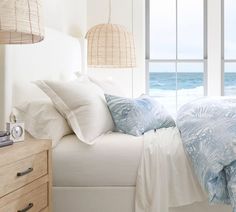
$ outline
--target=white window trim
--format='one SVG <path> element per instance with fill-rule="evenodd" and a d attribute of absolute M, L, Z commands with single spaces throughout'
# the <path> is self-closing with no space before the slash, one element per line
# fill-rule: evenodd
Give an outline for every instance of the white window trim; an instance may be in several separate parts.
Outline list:
<path fill-rule="evenodd" d="M 225 64 L 228 63 L 236 63 L 236 59 L 225 59 L 225 31 L 224 16 L 225 18 L 224 13 L 225 15 L 224 4 L 225 0 L 221 0 L 221 15 L 222 13 L 221 20 L 221 47 L 222 51 L 221 64 L 222 64 L 221 71 L 222 78 L 221 82 L 222 90 L 221 94 L 224 95 L 225 95 L 224 79 L 225 69 Z"/>
<path fill-rule="evenodd" d="M 207 82 L 208 90 L 207 92 L 208 96 L 221 96 L 223 93 L 223 68 L 222 70 L 223 65 L 222 61 L 223 57 L 223 47 L 222 43 L 223 39 L 222 24 L 222 12 L 223 0 L 207 0 L 207 16 L 208 22 L 207 20 L 208 40 L 208 59 L 207 63 L 208 69 L 208 78 L 207 76 L 208 81 Z"/>

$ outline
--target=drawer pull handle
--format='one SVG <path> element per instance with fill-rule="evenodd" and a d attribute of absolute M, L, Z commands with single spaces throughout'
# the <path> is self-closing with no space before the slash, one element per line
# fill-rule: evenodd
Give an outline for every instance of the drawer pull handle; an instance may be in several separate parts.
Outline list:
<path fill-rule="evenodd" d="M 33 168 L 28 168 L 26 171 L 20 172 L 17 173 L 17 177 L 20 177 L 25 175 L 28 174 L 33 171 Z"/>
<path fill-rule="evenodd" d="M 33 203 L 29 203 L 29 205 L 23 209 L 16 211 L 19 212 L 26 212 L 32 208 L 34 206 Z"/>

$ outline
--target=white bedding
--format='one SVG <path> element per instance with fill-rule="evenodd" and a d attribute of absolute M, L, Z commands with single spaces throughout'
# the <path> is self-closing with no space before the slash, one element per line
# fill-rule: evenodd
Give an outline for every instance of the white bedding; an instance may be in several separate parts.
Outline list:
<path fill-rule="evenodd" d="M 177 128 L 164 128 L 156 131 L 156 133 L 151 131 L 144 135 L 144 151 L 140 163 L 137 180 L 136 191 L 136 212 L 169 212 L 169 207 L 177 207 L 194 203 L 195 202 L 203 201 L 208 198 L 201 188 L 195 176 L 184 151 L 179 131 Z"/>
<path fill-rule="evenodd" d="M 166 212 L 165 205 L 174 206 L 195 203 L 190 205 L 180 207 L 170 208 L 169 212 L 198 212 L 202 211 L 207 212 L 229 212 L 231 207 L 221 206 L 210 206 L 206 201 L 199 203 L 194 202 L 206 199 L 193 175 L 182 148 L 182 144 L 179 139 L 174 138 L 176 130 L 169 134 L 160 134 L 157 136 L 150 132 L 144 137 L 134 137 L 118 133 L 114 133 L 104 136 L 93 146 L 89 146 L 78 141 L 77 137 L 74 135 L 64 137 L 53 151 L 54 202 L 56 211 L 60 212 L 69 211 L 74 211 L 93 212 L 97 211 L 152 212 Z M 152 181 L 141 181 L 144 184 L 138 184 L 145 174 L 147 176 L 154 173 L 153 177 L 162 176 L 161 180 L 157 178 L 156 184 Z M 154 161 L 147 157 L 152 150 L 162 154 L 159 159 Z M 135 201 L 137 207 L 137 197 L 141 201 L 149 204 L 149 208 L 144 209 L 141 204 L 138 208 L 134 209 Z M 146 158 L 146 165 L 150 165 L 147 169 L 140 172 L 136 188 L 136 179 L 138 172 L 145 168 L 144 163 Z M 167 177 L 171 170 L 174 172 L 167 182 Z M 153 145 L 152 148 L 148 148 L 152 141 L 159 145 Z M 150 199 L 145 195 L 149 192 L 152 195 Z M 161 173 L 158 166 L 154 166 L 155 163 L 161 166 Z M 142 155 L 143 146 L 146 150 Z M 146 182 L 146 191 L 143 190 Z M 159 202 L 158 209 L 155 208 Z M 136 201 L 133 200 L 136 194 Z M 145 147 L 143 144 L 143 139 L 145 142 Z M 171 163 L 171 167 L 166 165 Z M 162 147 L 160 150 L 157 146 Z M 156 131 L 161 133 L 161 130 Z M 159 151 L 164 149 L 164 152 Z M 170 193 L 170 198 L 167 197 Z M 164 135 L 165 139 L 162 139 Z"/>
<path fill-rule="evenodd" d="M 95 145 L 91 146 L 85 144 L 79 141 L 77 137 L 74 135 L 65 136 L 53 150 L 53 180 L 54 186 L 61 187 L 80 187 L 87 186 L 91 187 L 102 186 L 135 186 L 137 174 L 141 153 L 143 146 L 143 137 L 136 137 L 119 133 L 110 133 L 99 138 Z"/>
<path fill-rule="evenodd" d="M 153 131 L 148 132 L 144 137 L 144 150 L 140 162 L 137 179 L 135 203 L 135 212 L 202 212 L 200 211 L 209 212 L 228 212 L 232 210 L 230 206 L 222 205 L 218 205 L 210 206 L 207 202 L 207 195 L 201 188 L 196 177 L 195 176 L 184 150 L 179 131 L 176 127 L 157 130 L 155 134 Z"/>

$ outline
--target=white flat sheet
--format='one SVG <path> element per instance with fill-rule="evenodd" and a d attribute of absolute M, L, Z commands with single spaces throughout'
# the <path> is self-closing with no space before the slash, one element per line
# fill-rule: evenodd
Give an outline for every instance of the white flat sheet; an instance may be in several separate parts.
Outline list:
<path fill-rule="evenodd" d="M 63 138 L 53 150 L 53 185 L 59 187 L 80 187 L 87 186 L 91 187 L 102 186 L 135 186 L 136 182 L 137 172 L 143 146 L 143 137 L 136 137 L 119 133 L 110 133 L 99 138 L 95 145 L 91 146 L 81 143 L 75 135 L 70 135 Z"/>
<path fill-rule="evenodd" d="M 179 131 L 177 128 L 163 128 L 154 133 L 153 130 L 144 135 L 144 149 L 138 173 L 136 189 L 137 189 L 136 196 L 136 212 L 169 212 L 169 207 L 176 207 L 191 204 L 195 202 L 207 200 L 206 194 L 201 188 L 195 176 L 184 151 L 184 150 Z"/>

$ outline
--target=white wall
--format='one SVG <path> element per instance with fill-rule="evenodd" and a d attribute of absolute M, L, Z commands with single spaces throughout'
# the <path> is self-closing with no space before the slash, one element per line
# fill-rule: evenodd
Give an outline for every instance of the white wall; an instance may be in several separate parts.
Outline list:
<path fill-rule="evenodd" d="M 78 38 L 80 41 L 83 61 L 84 61 L 86 60 L 85 45 L 84 37 L 86 33 L 87 29 L 87 1 L 85 0 L 42 0 L 43 7 L 44 11 L 44 22 L 46 27 L 49 27 L 61 31 Z M 83 62 L 82 67 L 82 69 L 85 69 L 85 63 Z"/>
<path fill-rule="evenodd" d="M 85 34 L 87 29 L 86 25 L 87 23 L 87 1 L 85 0 L 42 0 L 43 7 L 44 11 L 44 21 L 46 26 L 62 31 L 74 36 L 80 36 L 80 33 Z"/>
<path fill-rule="evenodd" d="M 133 15 L 133 27 L 135 39 L 136 51 L 137 67 L 133 69 L 133 86 L 134 96 L 138 96 L 145 92 L 145 48 L 145 21 L 144 17 L 145 7 L 145 0 L 134 0 Z M 132 69 L 88 69 L 88 73 L 91 75 L 104 78 L 108 77 L 112 77 L 116 82 L 122 86 L 123 90 L 126 91 L 129 96 L 132 96 Z M 112 12 L 111 23 L 124 25 L 129 31 L 132 31 L 132 0 L 112 0 Z M 108 19 L 108 10 L 109 0 L 87 0 L 87 25 L 88 29 L 92 27 L 97 24 L 106 23 Z"/>

